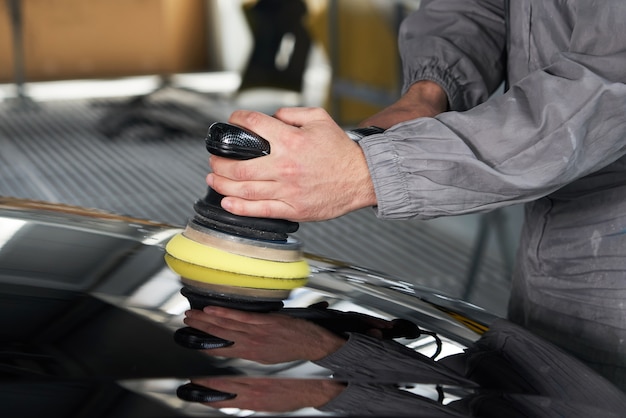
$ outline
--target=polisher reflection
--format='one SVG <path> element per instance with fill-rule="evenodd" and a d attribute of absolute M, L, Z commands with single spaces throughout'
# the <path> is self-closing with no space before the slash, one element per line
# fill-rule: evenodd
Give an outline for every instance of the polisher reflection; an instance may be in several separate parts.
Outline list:
<path fill-rule="evenodd" d="M 265 365 L 276 365 L 297 362 L 308 362 L 327 371 L 315 377 L 260 376 L 253 374 L 193 378 L 177 390 L 178 398 L 225 411 L 295 412 L 309 407 L 320 413 L 359 416 L 491 417 L 586 417 L 591 416 L 618 417 L 626 407 L 626 398 L 622 392 L 578 361 L 548 343 L 506 320 L 496 320 L 477 341 L 458 354 L 441 354 L 442 340 L 436 333 L 423 329 L 416 323 L 402 318 L 386 319 L 362 313 L 332 309 L 325 301 L 302 307 L 285 307 L 279 300 L 272 309 L 242 309 L 229 303 L 206 303 L 205 297 L 198 301 L 186 294 L 192 307 L 185 315 L 186 330 L 199 342 L 193 347 L 214 358 L 251 361 Z M 437 349 L 428 355 L 412 348 L 409 340 L 431 339 Z M 246 283 L 249 278 L 242 275 L 239 282 Z"/>
<path fill-rule="evenodd" d="M 296 328 L 303 328 L 303 320 L 317 325 L 332 334 L 343 338 L 347 332 L 357 332 L 387 339 L 400 338 L 415 339 L 425 334 L 432 335 L 438 345 L 435 356 L 439 354 L 441 343 L 436 334 L 421 329 L 411 321 L 398 318 L 391 320 L 386 320 L 356 312 L 345 312 L 329 308 L 327 303 L 321 302 L 305 307 L 284 307 L 282 300 L 259 297 L 259 289 L 241 286 L 236 289 L 236 294 L 232 294 L 232 286 L 213 284 L 197 288 L 194 283 L 181 276 L 183 287 L 180 293 L 187 298 L 193 311 L 189 312 L 185 322 L 195 324 L 197 327 L 185 327 L 177 330 L 174 335 L 175 341 L 183 346 L 194 349 L 213 349 L 231 346 L 235 342 L 228 338 L 231 332 L 226 332 L 224 336 L 213 335 L 213 329 L 229 331 L 224 324 L 217 325 L 212 322 L 237 322 L 239 327 L 246 327 L 249 320 L 253 330 L 259 332 L 269 332 L 274 335 L 281 335 L 277 327 Z M 228 275 L 228 280 L 240 283 L 254 283 L 259 277 L 234 274 L 215 270 L 213 282 L 219 282 L 221 276 Z M 213 309 L 212 313 L 205 313 L 206 307 L 221 308 L 222 317 Z M 272 351 L 277 355 L 282 351 L 282 347 L 272 347 Z M 254 360 L 269 363 L 268 359 L 260 358 Z M 264 329 L 260 329 L 255 325 L 263 325 Z M 294 351 L 286 345 L 292 355 Z M 270 314 L 279 314 L 280 322 L 275 315 Z M 266 314 L 259 316 L 255 314 Z"/>
<path fill-rule="evenodd" d="M 565 353 L 505 320 L 499 320 L 473 345 L 462 353 L 445 357 L 435 361 L 391 339 L 382 339 L 355 332 L 348 333 L 346 342 L 341 348 L 313 362 L 328 369 L 330 378 L 296 379 L 289 377 L 272 377 L 228 376 L 193 379 L 178 390 L 178 397 L 214 408 L 226 408 L 230 411 L 292 412 L 311 407 L 322 413 L 356 416 L 475 417 L 620 417 L 626 405 L 626 398 L 622 392 Z M 299 351 L 298 341 L 287 347 L 282 340 L 274 349 L 284 354 L 283 359 L 291 359 L 290 351 Z M 307 340 L 310 330 L 304 329 L 300 338 Z M 221 355 L 225 355 L 227 349 L 221 349 Z M 273 355 L 272 361 L 280 360 Z"/>

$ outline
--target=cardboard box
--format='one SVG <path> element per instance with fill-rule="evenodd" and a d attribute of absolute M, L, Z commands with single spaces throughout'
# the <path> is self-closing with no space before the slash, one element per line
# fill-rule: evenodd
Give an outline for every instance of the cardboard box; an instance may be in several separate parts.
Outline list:
<path fill-rule="evenodd" d="M 21 0 L 23 27 L 23 50 L 26 81 L 96 78 L 110 78 L 123 76 L 197 71 L 207 69 L 207 50 L 205 0 Z M 13 82 L 14 59 L 10 16 L 7 2 L 1 2 L 0 7 L 0 82 Z"/>

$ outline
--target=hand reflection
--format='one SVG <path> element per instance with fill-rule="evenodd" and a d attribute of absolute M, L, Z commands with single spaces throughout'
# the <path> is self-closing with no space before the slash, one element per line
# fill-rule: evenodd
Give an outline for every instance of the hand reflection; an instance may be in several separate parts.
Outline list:
<path fill-rule="evenodd" d="M 213 389 L 237 395 L 232 399 L 210 402 L 210 406 L 275 411 L 295 410 L 308 406 L 322 410 L 362 416 L 381 414 L 388 416 L 412 415 L 456 417 L 477 416 L 485 417 L 516 416 L 550 417 L 559 416 L 593 416 L 622 417 L 626 402 L 623 392 L 570 356 L 531 333 L 504 320 L 494 321 L 484 335 L 462 353 L 435 361 L 393 340 L 377 339 L 360 332 L 350 332 L 348 341 L 331 331 L 308 320 L 293 317 L 281 311 L 274 313 L 251 313 L 219 307 L 206 307 L 204 311 L 194 310 L 187 313 L 186 324 L 200 330 L 235 342 L 231 347 L 207 350 L 211 354 L 249 359 L 264 363 L 276 363 L 295 360 L 310 360 L 333 372 L 334 380 L 293 380 L 283 381 L 245 377 L 200 379 L 195 381 Z M 436 387 L 438 398 L 424 398 L 424 385 Z M 415 392 L 404 390 L 398 382 L 414 383 L 420 390 Z M 453 388 L 450 399 L 443 391 L 448 386 Z M 464 387 L 466 397 L 459 398 Z M 441 402 L 447 398 L 453 402 Z M 349 384 L 344 386 L 338 380 Z"/>
<path fill-rule="evenodd" d="M 328 379 L 292 379 L 270 378 L 232 377 L 194 379 L 190 381 L 200 389 L 205 388 L 209 390 L 217 391 L 235 395 L 232 399 L 201 403 L 214 408 L 235 408 L 253 410 L 259 412 L 289 412 L 308 407 L 317 408 L 321 407 L 337 396 L 345 389 L 345 385 L 339 382 Z"/>
<path fill-rule="evenodd" d="M 345 343 L 345 339 L 334 333 L 307 320 L 296 318 L 280 313 L 259 313 L 247 312 L 220 307 L 209 306 L 201 310 L 188 310 L 183 323 L 191 327 L 215 336 L 235 342 L 232 346 L 208 350 L 211 355 L 251 360 L 264 364 L 273 364 L 298 360 L 307 360 L 316 361 L 337 350 Z"/>
<path fill-rule="evenodd" d="M 270 378 L 261 378 L 237 376 L 233 377 L 192 378 L 191 383 L 181 387 L 177 393 L 182 399 L 195 401 L 216 409 L 233 408 L 270 413 L 280 413 L 293 412 L 306 408 L 314 408 L 322 412 L 354 416 L 398 416 L 456 418 L 468 418 L 466 414 L 432 399 L 409 392 L 394 384 L 378 384 L 359 382 L 344 382 L 332 379 L 301 379 L 276 377 Z"/>

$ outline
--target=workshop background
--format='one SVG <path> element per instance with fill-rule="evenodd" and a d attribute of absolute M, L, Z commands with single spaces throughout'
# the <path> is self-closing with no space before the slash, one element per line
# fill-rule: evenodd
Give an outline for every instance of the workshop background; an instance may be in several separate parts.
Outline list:
<path fill-rule="evenodd" d="M 207 153 L 204 148 L 205 131 L 213 121 L 225 121 L 236 108 L 256 109 L 270 114 L 281 106 L 323 106 L 347 129 L 399 98 L 402 77 L 396 42 L 398 26 L 404 16 L 419 7 L 419 0 L 24 0 L 0 0 L 0 195 L 81 206 L 184 226 L 192 211 L 193 202 L 206 192 Z M 379 221 L 368 208 L 331 221 L 302 224 L 295 235 L 304 242 L 305 251 L 365 267 L 469 301 L 504 316 L 509 292 L 509 278 L 521 222 L 521 208 L 516 206 L 490 213 L 424 221 Z"/>

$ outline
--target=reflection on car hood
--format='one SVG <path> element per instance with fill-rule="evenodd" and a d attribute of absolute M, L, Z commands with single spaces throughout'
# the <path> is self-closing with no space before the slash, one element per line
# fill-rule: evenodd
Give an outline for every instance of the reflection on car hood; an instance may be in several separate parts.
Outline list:
<path fill-rule="evenodd" d="M 71 207 L 5 198 L 0 200 L 0 293 L 1 349 L 0 412 L 1 416 L 97 417 L 151 417 L 291 415 L 394 416 L 452 417 L 471 416 L 618 416 L 626 405 L 621 392 L 567 356 L 533 336 L 475 306 L 382 274 L 307 254 L 312 273 L 308 285 L 294 291 L 284 305 L 295 311 L 324 300 L 334 312 L 357 312 L 386 319 L 400 318 L 418 325 L 422 335 L 395 339 L 378 347 L 372 338 L 353 332 L 349 341 L 376 356 L 354 365 L 355 358 L 322 365 L 304 361 L 264 365 L 245 360 L 221 358 L 179 346 L 172 338 L 190 304 L 180 293 L 180 280 L 164 265 L 164 244 L 181 230 L 172 226 Z M 305 401 L 324 391 L 337 394 L 324 404 Z M 205 401 L 232 400 L 228 407 L 212 407 L 190 399 Z M 215 385 L 238 390 L 211 391 Z M 601 399 L 597 393 L 583 388 L 602 388 Z M 528 372 L 538 365 L 541 373 Z"/>

